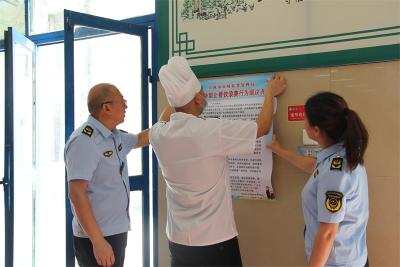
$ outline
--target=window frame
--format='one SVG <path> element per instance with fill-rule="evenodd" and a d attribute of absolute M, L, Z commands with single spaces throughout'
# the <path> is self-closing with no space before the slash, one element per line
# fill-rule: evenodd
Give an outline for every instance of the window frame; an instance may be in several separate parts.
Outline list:
<path fill-rule="evenodd" d="M 157 158 L 152 150 L 150 155 L 151 159 L 151 164 L 147 167 L 148 173 L 143 172 L 142 176 L 141 183 L 133 187 L 131 185 L 131 190 L 136 190 L 140 187 L 149 186 L 148 195 L 143 197 L 151 198 L 151 204 L 148 208 L 143 207 L 143 216 L 148 216 L 151 212 L 152 224 L 146 222 L 143 226 L 143 230 L 151 231 L 153 234 L 152 240 L 146 240 L 143 249 L 152 247 L 152 256 L 149 250 L 147 259 L 143 258 L 143 265 L 148 267 L 152 260 L 153 266 L 158 266 L 158 169 Z M 143 108 L 146 108 L 148 115 L 151 114 L 151 118 L 148 116 L 146 121 L 151 125 L 157 122 L 157 82 L 158 78 L 157 74 L 158 58 L 158 25 L 156 17 L 156 13 L 146 15 L 133 17 L 121 20 L 121 21 L 139 25 L 146 26 L 150 29 L 149 35 L 151 35 L 151 47 L 148 47 L 151 54 L 151 62 L 149 62 L 149 70 L 148 77 L 151 88 L 151 98 L 148 103 L 143 104 Z M 31 0 L 24 0 L 25 8 L 25 36 L 38 46 L 52 45 L 57 44 L 64 43 L 64 30 L 57 31 L 33 35 L 29 35 L 31 20 L 30 14 Z M 5 44 L 4 40 L 0 40 L 0 52 L 5 52 Z M 68 252 L 74 254 L 71 247 L 69 252 L 67 246 L 67 264 L 68 262 Z M 66 106 L 70 104 L 70 100 L 65 99 Z M 150 189 L 149 182 L 150 176 L 152 178 Z M 70 235 L 67 229 L 66 238 Z M 151 104 L 151 110 L 149 110 L 149 104 Z M 142 156 L 142 162 L 146 159 Z M 67 213 L 70 209 L 67 206 Z M 65 195 L 67 196 L 67 186 Z"/>

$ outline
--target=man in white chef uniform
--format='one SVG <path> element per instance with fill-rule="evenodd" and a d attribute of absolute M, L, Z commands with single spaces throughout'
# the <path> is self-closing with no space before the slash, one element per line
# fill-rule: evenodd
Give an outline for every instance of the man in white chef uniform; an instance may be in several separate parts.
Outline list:
<path fill-rule="evenodd" d="M 238 234 L 234 220 L 228 170 L 228 156 L 253 153 L 255 147 L 256 139 L 267 134 L 271 127 L 273 116 L 273 97 L 280 95 L 287 87 L 285 79 L 277 76 L 269 79 L 264 102 L 262 109 L 256 121 L 228 120 L 210 118 L 206 119 L 199 117 L 207 103 L 200 82 L 192 71 L 186 59 L 182 57 L 172 57 L 167 64 L 161 67 L 159 74 L 160 81 L 165 91 L 169 104 L 177 111 L 171 115 L 169 122 L 162 119 L 151 128 L 149 136 L 150 142 L 157 156 L 159 164 L 166 182 L 167 216 L 166 234 L 169 240 L 169 247 L 171 255 L 171 266 L 242 266 L 240 252 L 237 238 Z"/>

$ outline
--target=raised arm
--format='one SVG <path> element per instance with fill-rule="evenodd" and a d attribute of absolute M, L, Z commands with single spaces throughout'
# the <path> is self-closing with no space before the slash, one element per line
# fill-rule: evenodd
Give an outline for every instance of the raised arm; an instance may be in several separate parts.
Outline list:
<path fill-rule="evenodd" d="M 275 135 L 273 135 L 272 141 L 271 143 L 266 145 L 266 147 L 270 149 L 276 154 L 286 160 L 294 166 L 307 173 L 311 174 L 314 170 L 316 163 L 316 159 L 312 157 L 303 156 L 291 151 L 287 150 L 282 147 L 281 146 L 277 139 Z"/>
<path fill-rule="evenodd" d="M 137 135 L 138 137 L 138 142 L 134 147 L 134 148 L 138 148 L 146 146 L 150 145 L 149 144 L 149 130 L 151 129 L 145 129 Z M 170 117 L 171 114 L 175 112 L 174 108 L 170 106 L 167 106 L 163 111 L 160 116 L 159 121 L 163 121 L 165 122 L 169 121 Z"/>
<path fill-rule="evenodd" d="M 138 142 L 137 143 L 134 147 L 135 148 L 139 148 L 150 145 L 149 144 L 149 129 L 146 129 L 137 134 L 138 138 Z"/>
<path fill-rule="evenodd" d="M 159 118 L 159 121 L 163 121 L 166 122 L 170 120 L 170 118 L 171 114 L 175 112 L 175 109 L 173 107 L 169 106 L 167 106 L 162 112 Z"/>
<path fill-rule="evenodd" d="M 286 81 L 283 77 L 275 76 L 268 80 L 268 86 L 261 111 L 256 121 L 257 123 L 257 138 L 266 135 L 269 131 L 271 127 L 273 118 L 273 111 L 274 107 L 273 102 L 273 98 L 281 94 L 286 89 L 287 85 Z"/>

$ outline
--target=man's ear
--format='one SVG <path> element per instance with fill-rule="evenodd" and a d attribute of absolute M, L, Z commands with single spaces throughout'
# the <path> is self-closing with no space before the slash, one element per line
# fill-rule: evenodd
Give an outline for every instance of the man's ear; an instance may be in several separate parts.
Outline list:
<path fill-rule="evenodd" d="M 106 104 L 103 104 L 102 107 L 103 112 L 107 112 L 106 113 L 110 111 L 111 109 L 110 110 L 110 106 L 107 102 Z"/>
<path fill-rule="evenodd" d="M 197 105 L 202 105 L 202 101 L 201 96 L 197 93 L 196 92 L 194 99 L 194 103 Z"/>

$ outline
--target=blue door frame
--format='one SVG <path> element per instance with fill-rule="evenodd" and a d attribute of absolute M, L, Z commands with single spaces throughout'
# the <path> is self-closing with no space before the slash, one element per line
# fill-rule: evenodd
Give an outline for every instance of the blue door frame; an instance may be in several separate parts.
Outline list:
<path fill-rule="evenodd" d="M 5 209 L 5 266 L 13 266 L 14 229 L 13 225 L 14 217 L 14 198 L 11 197 L 13 190 L 14 165 L 13 140 L 14 133 L 13 124 L 13 102 L 13 67 L 12 63 L 13 53 L 13 35 L 9 28 L 5 33 L 4 37 L 5 45 L 5 100 L 7 99 L 8 103 L 5 101 L 5 138 L 4 161 L 4 187 Z"/>
<path fill-rule="evenodd" d="M 10 241 L 10 245 L 5 248 L 5 255 L 12 255 L 13 251 L 13 229 L 12 225 L 13 219 L 13 198 L 9 195 L 13 188 L 8 177 L 13 177 L 13 156 L 12 152 L 13 142 L 13 129 L 5 135 L 5 154 L 10 153 L 4 158 L 5 166 L 4 180 L 5 202 L 5 222 L 6 220 L 5 239 Z M 153 74 L 151 75 L 152 93 L 152 116 L 151 121 L 153 125 L 157 120 L 157 84 L 158 48 L 158 28 L 155 14 L 147 15 L 121 20 L 128 23 L 145 26 L 151 29 L 152 45 L 151 51 L 152 55 L 152 62 L 151 67 Z M 152 191 L 153 206 L 152 210 L 153 220 L 153 262 L 154 266 L 158 266 L 158 166 L 156 157 L 153 152 L 152 157 L 153 161 L 152 168 Z M 12 67 L 9 63 L 12 59 L 12 34 L 5 34 L 5 40 L 0 42 L 0 50 L 10 54 L 5 57 L 5 80 L 6 88 L 11 88 L 13 82 Z M 64 42 L 64 30 L 53 32 L 28 36 L 37 46 L 57 44 Z M 67 241 L 67 266 L 74 264 L 71 240 Z M 5 106 L 7 116 L 12 115 L 12 108 L 9 104 Z M 5 266 L 12 266 L 12 257 L 6 258 Z M 8 99 L 12 99 L 12 92 L 6 89 L 5 95 Z M 72 229 L 67 229 L 67 237 L 72 234 Z M 13 122 L 7 119 L 4 124 L 8 125 Z M 70 212 L 69 202 L 67 204 L 67 212 Z M 67 221 L 67 227 L 71 226 Z M 71 221 L 71 217 L 66 218 Z M 73 216 L 70 213 L 68 216 Z"/>
<path fill-rule="evenodd" d="M 149 108 L 148 85 L 149 77 L 151 77 L 148 65 L 148 27 L 136 25 L 126 22 L 113 20 L 76 12 L 64 10 L 64 45 L 65 67 L 65 135 L 66 141 L 74 129 L 74 40 L 78 39 L 93 38 L 96 36 L 107 34 L 107 30 L 116 33 L 122 33 L 141 36 L 142 70 L 142 129 L 149 128 L 149 117 L 148 113 Z M 150 205 L 149 182 L 149 147 L 142 148 L 142 175 L 130 177 L 130 191 L 141 190 L 143 198 L 143 266 L 150 266 Z M 70 204 L 67 193 L 67 183 L 66 186 L 66 208 L 67 214 L 66 229 L 66 266 L 75 266 L 73 251 L 72 230 L 72 214 Z M 97 29 L 99 30 L 87 29 L 83 28 L 74 33 L 74 26 L 78 25 Z"/>
<path fill-rule="evenodd" d="M 9 27 L 5 34 L 4 44 L 5 46 L 5 125 L 4 129 L 5 133 L 4 164 L 4 176 L 3 180 L 4 190 L 5 220 L 5 266 L 13 266 L 14 254 L 14 104 L 14 60 L 15 56 L 14 47 L 17 43 L 31 51 L 34 56 L 35 52 L 35 44 L 26 37 Z"/>

